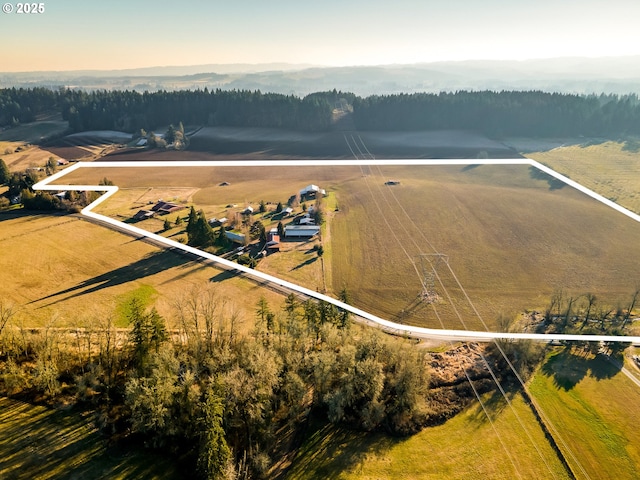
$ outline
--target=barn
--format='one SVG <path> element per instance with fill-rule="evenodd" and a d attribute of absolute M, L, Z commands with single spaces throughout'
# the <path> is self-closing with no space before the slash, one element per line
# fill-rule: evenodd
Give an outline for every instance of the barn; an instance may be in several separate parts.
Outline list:
<path fill-rule="evenodd" d="M 320 233 L 320 227 L 316 225 L 286 225 L 285 228 L 285 237 L 294 239 L 299 238 L 310 238 Z"/>
<path fill-rule="evenodd" d="M 299 194 L 302 199 L 309 198 L 315 198 L 317 194 L 321 194 L 322 196 L 326 196 L 326 191 L 318 186 L 317 185 L 311 184 L 300 190 Z"/>

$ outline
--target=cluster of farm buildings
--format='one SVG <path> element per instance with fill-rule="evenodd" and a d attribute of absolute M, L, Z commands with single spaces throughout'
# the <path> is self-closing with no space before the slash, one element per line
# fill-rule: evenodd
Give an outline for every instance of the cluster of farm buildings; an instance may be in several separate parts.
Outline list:
<path fill-rule="evenodd" d="M 285 238 L 293 240 L 304 240 L 312 238 L 320 232 L 320 226 L 316 224 L 313 216 L 315 207 L 311 206 L 306 213 L 284 226 Z M 187 208 L 183 205 L 159 200 L 151 209 L 141 209 L 133 216 L 134 220 L 141 221 L 161 215 L 166 215 Z M 326 196 L 326 191 L 316 185 L 312 184 L 300 190 L 299 194 L 301 201 L 315 199 L 319 195 Z M 280 239 L 277 228 L 273 228 L 268 232 L 266 248 L 269 251 L 279 251 Z M 245 234 L 227 230 L 224 235 L 234 243 L 245 244 Z M 209 219 L 210 226 L 215 227 L 222 226 L 229 221 L 227 217 Z M 292 207 L 287 207 L 281 211 L 281 218 L 291 217 L 294 211 Z M 253 214 L 254 210 L 250 205 L 240 212 L 243 216 Z"/>

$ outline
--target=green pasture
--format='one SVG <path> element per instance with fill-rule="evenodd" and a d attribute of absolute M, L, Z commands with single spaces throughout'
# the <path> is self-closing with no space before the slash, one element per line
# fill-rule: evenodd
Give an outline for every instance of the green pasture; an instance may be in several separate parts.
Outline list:
<path fill-rule="evenodd" d="M 553 353 L 531 381 L 530 392 L 557 432 L 554 436 L 577 478 L 622 479 L 636 479 L 640 468 L 640 440 L 637 433 L 637 426 L 640 421 L 640 388 L 601 355 L 595 356 L 573 351 L 559 351 Z"/>
<path fill-rule="evenodd" d="M 489 420 L 478 402 L 442 425 L 426 428 L 409 438 L 394 438 L 383 435 L 349 431 L 319 422 L 306 439 L 284 478 L 299 480 L 320 478 L 354 480 L 393 478 L 434 479 L 463 479 L 474 478 L 497 479 L 528 478 L 569 478 L 558 458 L 546 440 L 531 411 L 519 395 L 512 397 L 510 407 L 501 397 L 486 395 L 482 397 L 488 412 Z"/>
<path fill-rule="evenodd" d="M 624 142 L 602 141 L 556 148 L 546 151 L 527 153 L 526 156 L 542 163 L 569 177 L 605 197 L 635 212 L 640 214 L 640 142 L 629 140 Z"/>

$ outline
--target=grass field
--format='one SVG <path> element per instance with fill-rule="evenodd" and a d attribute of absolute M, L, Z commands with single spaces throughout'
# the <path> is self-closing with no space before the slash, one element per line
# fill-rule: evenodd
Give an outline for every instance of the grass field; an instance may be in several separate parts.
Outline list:
<path fill-rule="evenodd" d="M 618 479 L 637 479 L 640 467 L 640 439 L 637 433 L 637 426 L 640 421 L 640 389 L 601 356 L 571 355 L 567 352 L 556 351 L 531 381 L 530 392 L 559 432 L 566 445 L 559 445 L 578 478 Z"/>
<path fill-rule="evenodd" d="M 254 317 L 254 301 L 262 293 L 271 301 L 280 304 L 282 297 L 242 278 L 230 276 L 217 269 L 176 253 L 168 252 L 147 243 L 82 220 L 76 216 L 13 214 L 0 214 L 0 250 L 11 253 L 0 256 L 0 298 L 20 307 L 21 316 L 28 326 L 42 326 L 53 322 L 54 327 L 71 326 L 116 314 L 122 303 L 135 294 L 141 294 L 150 306 L 155 304 L 161 314 L 171 317 L 173 310 L 173 303 L 193 289 L 213 289 L 221 300 L 225 299 L 229 313 L 235 310 L 251 324 Z M 118 316 L 119 326 L 124 326 L 123 319 Z"/>
<path fill-rule="evenodd" d="M 257 205 L 260 200 L 271 202 L 284 201 L 305 184 L 314 183 L 332 191 L 340 208 L 331 222 L 331 266 L 333 292 L 346 286 L 355 305 L 396 321 L 441 328 L 437 314 L 451 328 L 482 328 L 453 275 L 457 277 L 485 321 L 491 325 L 500 313 L 515 314 L 527 309 L 543 309 L 554 292 L 562 288 L 568 295 L 596 294 L 600 301 L 616 306 L 627 302 L 640 278 L 635 266 L 640 253 L 640 225 L 581 193 L 546 177 L 528 166 L 484 166 L 476 167 L 320 167 L 289 168 L 279 167 L 202 167 L 178 169 L 144 168 L 116 169 L 81 169 L 64 178 L 71 183 L 96 183 L 105 176 L 136 194 L 146 188 L 153 194 L 183 188 L 200 188 L 191 197 L 199 208 L 216 208 L 229 203 Z M 436 290 L 440 297 L 434 308 L 418 300 L 424 268 L 431 269 L 419 255 L 437 253 L 447 254 L 452 273 L 444 263 L 435 269 L 447 291 L 437 281 Z M 303 285 L 316 290 L 317 280 L 302 278 Z M 385 187 L 384 182 L 391 178 L 401 181 L 400 185 Z M 231 185 L 223 187 L 218 184 L 224 181 Z M 108 213 L 109 202 L 102 208 Z"/>
<path fill-rule="evenodd" d="M 508 407 L 504 400 L 487 395 L 482 398 L 487 403 L 491 418 L 490 423 L 478 402 L 442 425 L 425 429 L 417 434 L 405 439 L 388 437 L 383 435 L 351 432 L 330 425 L 314 429 L 301 448 L 285 478 L 299 480 L 320 478 L 357 480 L 391 478 L 434 479 L 458 479 L 481 478 L 491 479 L 536 478 L 549 478 L 562 479 L 569 478 L 556 455 L 547 442 L 531 411 L 519 395 L 511 399 L 512 408 Z M 520 426 L 519 417 L 527 432 Z"/>
<path fill-rule="evenodd" d="M 102 478 L 117 479 L 134 478 L 157 479 L 175 479 L 182 478 L 176 464 L 165 456 L 143 452 L 140 448 L 107 447 L 104 437 L 94 425 L 90 414 L 50 409 L 0 397 L 0 478 L 7 480 L 26 479 L 30 480 L 61 479 L 93 479 Z"/>
<path fill-rule="evenodd" d="M 546 151 L 526 153 L 527 157 L 534 159 L 550 167 L 606 197 L 635 212 L 640 214 L 640 152 L 635 142 L 619 142 L 607 141 L 586 146 L 576 145 L 556 148 Z"/>

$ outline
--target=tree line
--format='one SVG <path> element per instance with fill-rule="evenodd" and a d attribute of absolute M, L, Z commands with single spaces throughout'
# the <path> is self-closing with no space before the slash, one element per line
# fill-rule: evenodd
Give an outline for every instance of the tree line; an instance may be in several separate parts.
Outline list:
<path fill-rule="evenodd" d="M 636 94 L 623 95 L 601 94 L 584 95 L 553 93 L 538 91 L 459 91 L 455 92 L 378 95 L 363 98 L 347 92 L 317 92 L 303 97 L 243 90 L 196 90 L 145 92 L 108 90 L 87 91 L 68 89 L 51 90 L 44 88 L 22 89 L 0 89 L 0 126 L 13 126 L 34 120 L 37 114 L 58 110 L 74 132 L 87 130 L 110 129 L 129 132 L 148 131 L 181 121 L 189 125 L 264 127 L 323 132 L 331 127 L 333 109 L 346 102 L 353 107 L 353 116 L 356 129 L 389 131 L 451 129 L 476 131 L 493 137 L 508 136 L 604 136 L 640 133 L 640 104 Z"/>
<path fill-rule="evenodd" d="M 406 340 L 389 337 L 373 329 L 354 327 L 348 314 L 327 303 L 287 296 L 281 305 L 272 305 L 263 296 L 256 301 L 254 327 L 248 333 L 237 314 L 232 313 L 213 288 L 188 291 L 174 303 L 173 315 L 168 321 L 154 309 L 148 309 L 136 298 L 128 304 L 127 315 L 131 328 L 127 334 L 116 330 L 113 315 L 85 321 L 85 327 L 66 332 L 47 326 L 31 336 L 19 328 L 5 328 L 16 312 L 0 303 L 4 331 L 0 330 L 0 390 L 4 394 L 27 394 L 34 391 L 54 401 L 60 395 L 71 396 L 102 413 L 97 417 L 105 430 L 136 438 L 154 447 L 171 450 L 193 467 L 191 474 L 206 478 L 267 478 L 273 462 L 292 447 L 282 443 L 281 431 L 304 431 L 310 415 L 363 430 L 380 430 L 402 435 L 413 433 L 429 422 L 427 403 L 428 375 L 424 350 L 409 347 Z M 348 301 L 346 290 L 339 295 Z"/>
<path fill-rule="evenodd" d="M 461 91 L 453 93 L 429 94 L 425 93 L 373 96 L 354 99 L 354 121 L 359 130 L 409 130 L 460 129 L 479 132 L 493 137 L 512 136 L 538 137 L 553 136 L 602 136 L 640 133 L 640 105 L 637 95 L 585 95 L 550 93 L 539 91 L 482 91 L 478 92 Z"/>

